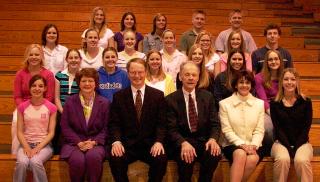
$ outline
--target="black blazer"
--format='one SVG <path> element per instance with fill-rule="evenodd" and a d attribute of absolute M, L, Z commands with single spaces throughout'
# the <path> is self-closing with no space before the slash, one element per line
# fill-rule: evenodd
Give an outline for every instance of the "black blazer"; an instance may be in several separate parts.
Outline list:
<path fill-rule="evenodd" d="M 157 141 L 163 143 L 166 134 L 165 117 L 164 113 L 165 111 L 165 106 L 164 93 L 156 89 L 150 87 L 146 85 L 141 114 L 141 120 L 142 121 L 138 122 L 137 115 L 134 104 L 131 87 L 121 90 L 114 95 L 112 104 L 111 105 L 109 127 L 110 142 L 121 141 L 124 147 L 129 147 L 137 143 L 145 145 L 150 147 Z"/>
<path fill-rule="evenodd" d="M 211 93 L 203 89 L 196 89 L 195 95 L 196 95 L 197 106 L 198 116 L 198 129 L 195 133 L 191 133 L 189 128 L 186 109 L 186 105 L 183 94 L 182 89 L 180 89 L 175 92 L 171 94 L 166 97 L 167 109 L 167 115 L 168 129 L 169 137 L 176 147 L 180 147 L 182 142 L 187 141 L 191 143 L 191 144 L 197 141 L 202 142 L 206 142 L 209 138 L 213 138 L 217 141 L 219 140 L 220 132 L 220 124 L 213 96 Z"/>

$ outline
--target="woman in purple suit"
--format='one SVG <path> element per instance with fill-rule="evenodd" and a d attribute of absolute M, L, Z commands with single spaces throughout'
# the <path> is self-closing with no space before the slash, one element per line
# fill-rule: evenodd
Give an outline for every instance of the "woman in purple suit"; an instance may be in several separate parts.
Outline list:
<path fill-rule="evenodd" d="M 84 181 L 85 175 L 88 181 L 93 182 L 100 181 L 102 176 L 103 164 L 105 157 L 105 144 L 107 136 L 107 124 L 109 116 L 109 101 L 103 97 L 98 95 L 95 91 L 98 84 L 98 72 L 93 68 L 84 68 L 76 74 L 76 80 L 80 90 L 79 94 L 77 94 L 70 96 L 64 106 L 64 111 L 62 115 L 61 126 L 63 140 L 63 144 L 60 157 L 68 162 L 70 177 L 72 182 Z"/>

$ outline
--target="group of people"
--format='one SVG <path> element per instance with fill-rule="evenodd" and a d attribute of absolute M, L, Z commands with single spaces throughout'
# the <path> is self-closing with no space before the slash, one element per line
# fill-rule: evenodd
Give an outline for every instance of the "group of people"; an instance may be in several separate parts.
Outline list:
<path fill-rule="evenodd" d="M 130 163 L 140 160 L 149 164 L 149 181 L 162 181 L 166 171 L 168 158 L 177 161 L 179 181 L 190 181 L 195 161 L 200 161 L 199 181 L 211 181 L 222 155 L 230 161 L 230 181 L 246 181 L 265 155 L 271 155 L 274 159 L 274 169 L 273 176 L 275 181 L 287 181 L 290 164 L 290 159 L 294 160 L 297 176 L 302 181 L 312 181 L 313 177 L 311 163 L 313 152 L 308 136 L 312 121 L 312 104 L 310 99 L 300 92 L 299 76 L 292 64 L 290 53 L 277 44 L 282 32 L 277 24 L 269 24 L 264 31 L 267 43 L 264 47 L 257 49 L 251 34 L 241 28 L 242 18 L 240 10 L 235 10 L 230 13 L 231 28 L 220 33 L 214 44 L 212 36 L 205 28 L 206 13 L 199 9 L 192 14 L 192 29 L 182 34 L 179 51 L 176 45 L 176 37 L 174 32 L 167 28 L 167 17 L 159 12 L 154 18 L 152 32 L 143 37 L 137 30 L 135 15 L 129 11 L 122 16 L 120 32 L 114 33 L 107 27 L 105 11 L 100 7 L 95 7 L 90 20 L 90 27 L 82 33 L 82 49 L 69 49 L 59 44 L 59 30 L 54 24 L 48 24 L 42 31 L 42 45 L 32 44 L 26 49 L 23 69 L 17 72 L 14 84 L 14 96 L 16 108 L 13 114 L 12 131 L 12 152 L 18 156 L 13 181 L 26 181 L 26 169 L 32 169 L 34 181 L 47 181 L 46 173 L 43 163 L 56 153 L 69 164 L 70 181 L 101 181 L 104 160 L 108 159 L 114 180 L 118 182 L 128 181 L 127 170 Z"/>

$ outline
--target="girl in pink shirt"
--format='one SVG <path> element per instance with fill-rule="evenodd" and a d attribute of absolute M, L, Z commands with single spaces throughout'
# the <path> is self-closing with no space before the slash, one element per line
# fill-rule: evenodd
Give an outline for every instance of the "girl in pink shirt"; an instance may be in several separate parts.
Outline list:
<path fill-rule="evenodd" d="M 53 137 L 56 123 L 56 115 L 57 107 L 43 97 L 43 95 L 47 88 L 47 84 L 45 78 L 37 74 L 32 77 L 29 83 L 29 88 L 31 96 L 31 99 L 20 104 L 17 109 L 17 136 L 20 143 L 17 153 L 17 159 L 16 166 L 13 178 L 13 182 L 26 181 L 26 170 L 29 169 L 32 171 L 34 181 L 39 182 L 44 182 L 48 181 L 43 163 L 49 159 L 52 155 L 53 150 L 49 144 Z"/>
<path fill-rule="evenodd" d="M 29 82 L 32 76 L 38 74 L 42 76 L 46 80 L 47 84 L 47 88 L 45 92 L 44 91 L 44 96 L 48 101 L 53 102 L 54 96 L 54 92 L 55 82 L 53 73 L 43 67 L 44 63 L 44 55 L 43 50 L 41 46 L 37 44 L 30 44 L 26 49 L 24 57 L 24 65 L 23 69 L 19 70 L 16 75 L 14 83 L 14 100 L 17 107 L 23 102 L 31 98 L 29 90 Z M 16 154 L 19 144 L 16 134 L 17 113 L 15 109 L 13 114 L 12 129 L 12 154 Z"/>

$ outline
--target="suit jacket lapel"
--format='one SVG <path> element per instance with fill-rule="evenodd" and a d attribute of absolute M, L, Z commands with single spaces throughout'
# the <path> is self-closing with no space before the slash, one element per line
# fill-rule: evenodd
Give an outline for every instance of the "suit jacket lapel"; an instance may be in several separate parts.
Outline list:
<path fill-rule="evenodd" d="M 98 110 L 99 110 L 98 108 L 100 104 L 99 105 L 100 101 L 101 100 L 97 97 L 97 93 L 96 96 L 95 96 L 93 105 L 91 114 L 89 119 L 88 124 L 86 127 L 88 130 L 91 126 L 92 127 L 94 120 L 95 122 L 94 118 L 95 120 L 97 113 L 98 115 Z"/>
<path fill-rule="evenodd" d="M 195 91 L 196 96 L 197 106 L 198 122 L 198 128 L 200 127 L 202 123 L 204 118 L 203 119 L 205 109 L 204 108 L 204 104 L 202 103 L 206 103 L 205 102 L 199 93 L 199 90 L 196 89 L 196 93 Z"/>
<path fill-rule="evenodd" d="M 132 116 L 132 122 L 133 120 L 138 128 L 139 124 L 137 118 L 137 114 L 136 109 L 134 103 L 132 91 L 131 87 L 128 87 L 130 88 L 126 90 L 126 94 L 124 94 L 128 97 L 122 99 L 126 99 L 127 106 L 124 107 L 129 107 L 128 110 L 131 113 L 122 113 L 124 114 L 128 114 L 131 118 Z"/>
<path fill-rule="evenodd" d="M 180 109 L 182 113 L 183 118 L 182 118 L 185 123 L 186 127 L 189 129 L 188 119 L 187 114 L 189 113 L 187 113 L 185 100 L 182 89 L 179 89 L 178 92 L 178 99 L 177 97 L 178 105 L 178 109 Z"/>
<path fill-rule="evenodd" d="M 83 131 L 87 131 L 86 121 L 85 118 L 83 110 L 83 107 L 80 100 L 80 99 L 79 95 L 76 99 L 75 109 L 76 113 L 73 113 L 77 115 L 77 118 L 79 118 L 79 124 L 83 130 Z"/>

